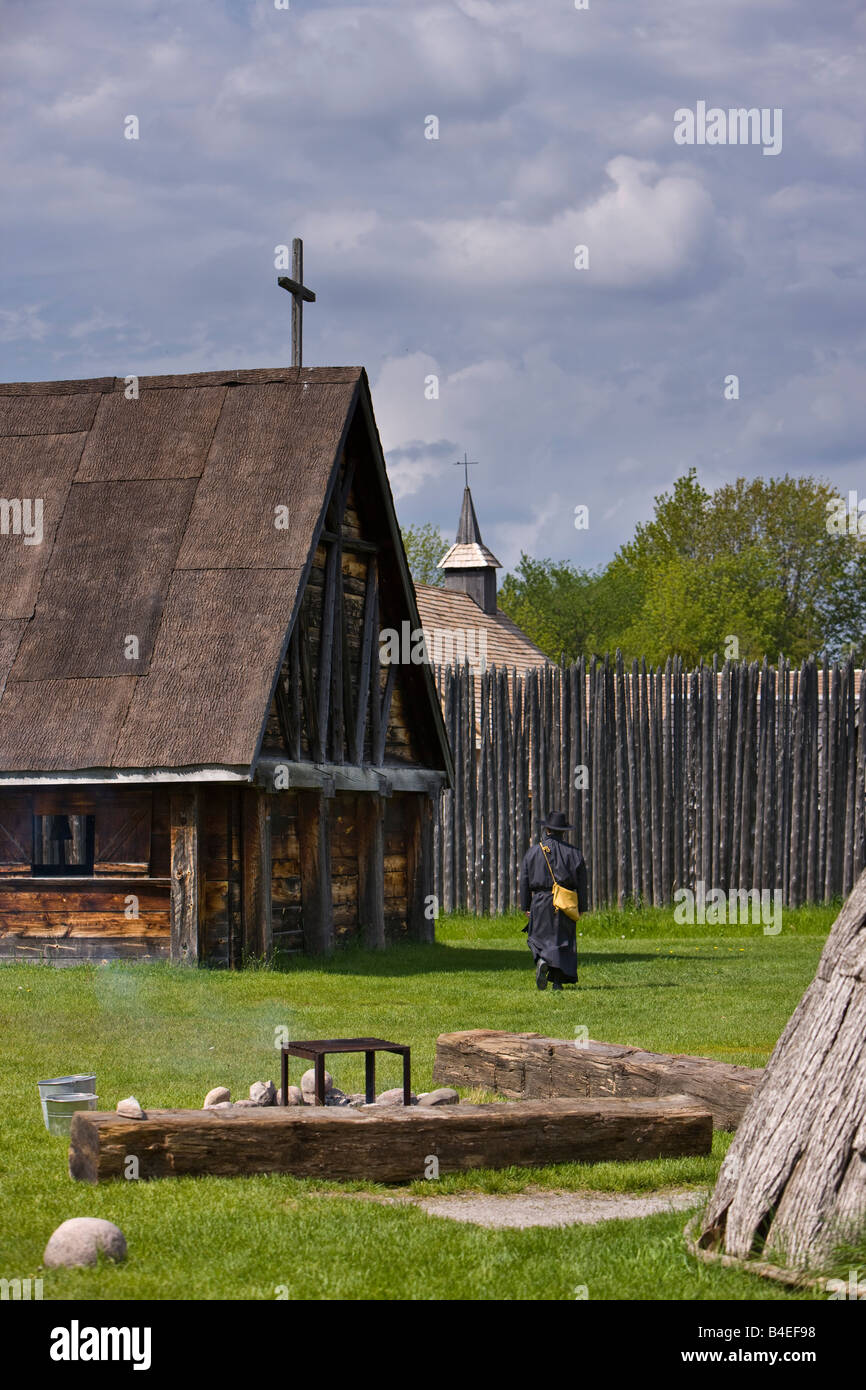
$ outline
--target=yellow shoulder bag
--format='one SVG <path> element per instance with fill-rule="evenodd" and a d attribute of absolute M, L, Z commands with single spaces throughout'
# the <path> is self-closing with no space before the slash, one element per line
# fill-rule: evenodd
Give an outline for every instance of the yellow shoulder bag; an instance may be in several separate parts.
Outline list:
<path fill-rule="evenodd" d="M 552 899 L 554 908 L 562 912 L 572 920 L 576 922 L 580 917 L 578 895 L 576 891 L 558 884 L 554 876 L 549 855 L 547 848 L 543 843 L 539 842 L 546 859 L 553 881 Z"/>

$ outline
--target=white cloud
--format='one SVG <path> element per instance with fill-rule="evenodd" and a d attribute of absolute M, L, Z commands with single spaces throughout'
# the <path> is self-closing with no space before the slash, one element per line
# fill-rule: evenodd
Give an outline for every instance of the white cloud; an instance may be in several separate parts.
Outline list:
<path fill-rule="evenodd" d="M 0 341 L 10 343 L 23 340 L 39 342 L 44 341 L 49 331 L 50 326 L 41 316 L 41 305 L 26 305 L 16 309 L 0 309 Z"/>

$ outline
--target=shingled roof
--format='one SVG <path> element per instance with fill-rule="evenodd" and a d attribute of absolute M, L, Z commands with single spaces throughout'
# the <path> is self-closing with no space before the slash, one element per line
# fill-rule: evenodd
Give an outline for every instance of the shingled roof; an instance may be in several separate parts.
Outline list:
<path fill-rule="evenodd" d="M 488 667 L 507 668 L 521 673 L 532 667 L 549 664 L 549 659 L 504 612 L 498 610 L 493 614 L 486 614 L 468 594 L 439 587 L 418 584 L 416 588 L 418 607 L 432 660 L 436 661 L 437 654 L 444 645 L 448 649 L 448 634 L 451 634 L 451 645 L 456 646 L 454 634 L 462 634 L 470 666 L 477 670 L 481 668 L 480 651 L 485 650 L 484 665 Z M 446 649 L 445 664 L 450 662 Z"/>
<path fill-rule="evenodd" d="M 0 534 L 0 773 L 224 767 L 249 768 L 257 755 L 269 703 L 350 423 L 361 399 L 375 435 L 364 369 L 351 367 L 259 370 L 140 378 L 138 400 L 127 399 L 123 378 L 0 385 L 0 490 L 4 499 L 43 499 L 43 542 L 20 534 Z M 285 530 L 275 526 L 275 507 L 287 506 L 290 523 Z M 0 501 L 5 532 L 14 514 Z M 138 639 L 138 656 L 130 658 L 130 636 Z"/>

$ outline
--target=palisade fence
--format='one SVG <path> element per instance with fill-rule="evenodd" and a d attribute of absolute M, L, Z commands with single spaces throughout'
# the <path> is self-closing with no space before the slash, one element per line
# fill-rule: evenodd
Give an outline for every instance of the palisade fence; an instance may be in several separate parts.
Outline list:
<path fill-rule="evenodd" d="M 547 809 L 562 808 L 576 829 L 566 837 L 582 849 L 588 868 L 590 904 L 670 903 L 677 888 L 781 889 L 785 906 L 824 901 L 849 892 L 866 859 L 864 792 L 866 674 L 848 663 L 723 664 L 686 670 L 677 658 L 654 670 L 636 662 L 628 672 L 619 656 L 566 666 L 545 665 L 520 674 L 504 669 L 473 673 L 468 664 L 435 671 L 455 764 L 455 788 L 443 794 L 434 833 L 435 890 L 442 909 L 496 914 L 516 906 L 519 865 Z"/>

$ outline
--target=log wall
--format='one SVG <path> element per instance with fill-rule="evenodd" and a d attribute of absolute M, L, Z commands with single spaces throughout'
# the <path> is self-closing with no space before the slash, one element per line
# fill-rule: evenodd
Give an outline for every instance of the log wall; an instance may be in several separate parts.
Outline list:
<path fill-rule="evenodd" d="M 169 955 L 170 907 L 169 797 L 166 789 L 76 786 L 60 788 L 11 788 L 0 792 L 0 957 L 67 961 L 121 957 L 157 958 Z M 95 824 L 93 876 L 45 876 L 32 874 L 33 816 L 50 814 L 93 815 Z"/>
<path fill-rule="evenodd" d="M 568 838 L 582 849 L 587 865 L 591 905 L 671 902 L 678 887 L 781 891 L 784 905 L 829 901 L 848 893 L 866 862 L 866 740 L 860 735 L 866 719 L 866 675 L 849 663 L 714 664 L 687 671 L 677 658 L 655 668 L 596 659 L 567 667 L 543 666 L 522 674 L 493 669 L 477 675 L 468 667 L 438 668 L 437 677 L 456 770 L 454 790 L 444 793 L 435 829 L 435 889 L 441 908 L 487 914 L 517 907 L 517 881 L 521 858 L 538 832 L 539 815 L 561 807 L 575 828 Z"/>
<path fill-rule="evenodd" d="M 426 920 L 418 910 L 425 890 L 433 891 L 428 830 L 432 804 L 424 793 L 397 793 L 387 798 L 370 793 L 268 792 L 235 786 L 177 784 L 170 788 L 54 788 L 50 793 L 11 789 L 0 795 L 0 957 L 71 959 L 168 956 L 228 967 L 239 967 L 246 956 L 267 954 L 268 931 L 260 916 L 269 906 L 272 948 L 281 953 L 310 952 L 359 941 L 375 947 L 407 937 L 424 938 Z M 47 813 L 95 814 L 97 860 L 92 877 L 34 878 L 31 866 L 33 805 Z M 321 804 L 324 821 L 311 826 L 325 848 L 324 863 L 311 882 L 312 855 L 307 856 L 306 904 L 299 824 L 303 802 L 307 818 Z M 171 881 L 177 896 L 175 950 L 171 951 Z M 115 856 L 119 846 L 127 850 L 127 860 L 98 859 L 99 851 Z M 130 893 L 137 897 L 138 917 L 125 916 Z M 263 878 L 269 860 L 270 883 Z"/>

